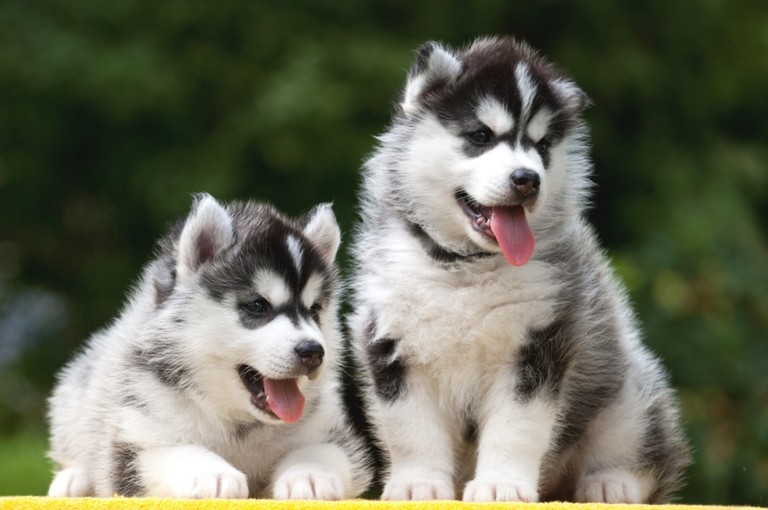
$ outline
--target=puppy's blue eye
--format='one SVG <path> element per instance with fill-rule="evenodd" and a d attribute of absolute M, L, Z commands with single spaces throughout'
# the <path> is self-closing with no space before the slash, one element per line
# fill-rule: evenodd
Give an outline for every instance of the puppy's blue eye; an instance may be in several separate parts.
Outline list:
<path fill-rule="evenodd" d="M 472 144 L 480 146 L 487 145 L 491 143 L 492 139 L 492 135 L 491 131 L 487 128 L 482 128 L 475 131 L 468 133 L 467 137 Z"/>
<path fill-rule="evenodd" d="M 254 314 L 261 314 L 266 312 L 269 308 L 269 303 L 263 298 L 260 297 L 240 304 L 241 308 L 249 313 Z"/>

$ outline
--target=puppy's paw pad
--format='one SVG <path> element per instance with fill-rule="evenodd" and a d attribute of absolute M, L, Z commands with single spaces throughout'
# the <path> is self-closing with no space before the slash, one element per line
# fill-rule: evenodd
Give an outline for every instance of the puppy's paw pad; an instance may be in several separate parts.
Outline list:
<path fill-rule="evenodd" d="M 643 502 L 643 487 L 639 479 L 627 471 L 608 471 L 586 476 L 579 481 L 576 492 L 576 500 L 580 502 L 614 503 L 627 503 L 634 504 Z"/>
<path fill-rule="evenodd" d="M 90 480 L 85 471 L 77 468 L 67 468 L 57 473 L 50 486 L 48 492 L 48 497 L 83 497 L 92 495 L 90 487 Z"/>
<path fill-rule="evenodd" d="M 535 486 L 530 484 L 522 483 L 517 483 L 502 479 L 475 479 L 466 485 L 463 496 L 463 500 L 469 502 L 536 502 L 538 499 L 538 494 Z"/>
<path fill-rule="evenodd" d="M 334 473 L 319 471 L 295 471 L 286 473 L 278 478 L 274 486 L 274 499 L 283 500 L 293 499 L 306 500 L 343 500 L 345 495 L 344 485 L 340 477 Z"/>
<path fill-rule="evenodd" d="M 404 478 L 392 479 L 386 484 L 381 499 L 393 501 L 400 500 L 412 500 L 416 501 L 435 500 L 448 500 L 455 499 L 455 493 L 453 485 L 443 480 L 417 477 L 409 478 Z"/>
<path fill-rule="evenodd" d="M 210 498 L 241 499 L 247 498 L 249 494 L 247 479 L 245 475 L 233 468 L 227 470 L 191 473 L 176 478 L 173 483 L 174 497 L 189 499 L 206 499 Z"/>

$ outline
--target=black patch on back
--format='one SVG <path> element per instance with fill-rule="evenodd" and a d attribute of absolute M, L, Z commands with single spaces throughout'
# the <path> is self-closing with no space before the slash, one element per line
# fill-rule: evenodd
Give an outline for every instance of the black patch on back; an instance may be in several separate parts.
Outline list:
<path fill-rule="evenodd" d="M 120 496 L 129 497 L 134 497 L 141 496 L 144 490 L 137 466 L 135 465 L 139 450 L 135 446 L 125 443 L 117 443 L 113 445 L 111 479 L 114 493 Z"/>
<path fill-rule="evenodd" d="M 398 359 L 393 357 L 398 340 L 387 338 L 380 338 L 369 343 L 366 350 L 368 364 L 370 368 L 376 394 L 385 401 L 393 401 L 402 396 L 405 390 L 405 384 L 406 366 Z"/>

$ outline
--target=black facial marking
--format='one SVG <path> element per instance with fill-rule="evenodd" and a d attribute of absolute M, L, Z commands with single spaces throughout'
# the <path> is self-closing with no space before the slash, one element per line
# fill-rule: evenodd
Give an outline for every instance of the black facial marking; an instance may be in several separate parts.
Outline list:
<path fill-rule="evenodd" d="M 405 384 L 406 366 L 398 359 L 393 357 L 397 343 L 397 339 L 383 338 L 374 341 L 368 344 L 367 351 L 367 362 L 370 368 L 376 393 L 380 398 L 386 401 L 393 401 L 402 396 L 405 390 Z"/>
<path fill-rule="evenodd" d="M 201 269 L 202 281 L 212 299 L 222 301 L 225 296 L 234 296 L 237 301 L 238 313 L 243 326 L 250 329 L 262 327 L 278 315 L 285 315 L 296 325 L 301 318 L 319 321 L 319 310 L 329 302 L 336 289 L 337 275 L 335 267 L 329 266 L 323 254 L 304 235 L 301 225 L 301 220 L 293 221 L 266 207 L 254 209 L 243 206 L 232 210 L 238 241 L 225 258 Z M 286 303 L 271 303 L 257 293 L 261 290 L 254 288 L 254 277 L 257 271 L 270 272 L 277 276 L 291 292 L 291 298 Z M 322 275 L 322 280 L 316 300 L 308 308 L 301 300 L 302 291 L 313 274 Z M 302 253 L 301 267 L 297 268 L 287 243 L 288 238 L 292 238 L 297 242 Z"/>
<path fill-rule="evenodd" d="M 249 329 L 256 329 L 262 327 L 273 319 L 276 315 L 276 311 L 266 299 L 258 295 L 241 300 L 238 304 L 238 311 L 241 323 L 245 327 Z"/>
<path fill-rule="evenodd" d="M 488 128 L 489 135 L 488 136 L 488 141 L 484 143 L 480 143 L 472 138 L 479 132 L 477 130 L 464 135 L 464 142 L 462 145 L 462 151 L 467 158 L 476 158 L 495 147 L 499 140 L 495 138 Z"/>
<path fill-rule="evenodd" d="M 117 443 L 113 445 L 112 462 L 112 469 L 111 476 L 113 491 L 117 495 L 125 497 L 135 497 L 143 495 L 144 489 L 136 463 L 139 450 L 135 446 L 125 443 Z"/>
<path fill-rule="evenodd" d="M 479 147 L 486 147 L 492 144 L 494 140 L 494 135 L 491 129 L 485 126 L 482 126 L 478 128 L 467 133 L 466 136 L 467 140 L 474 146 Z"/>
<path fill-rule="evenodd" d="M 320 306 L 307 308 L 302 303 L 299 295 L 295 295 L 291 300 L 277 307 L 273 307 L 267 303 L 265 309 L 259 312 L 248 308 L 252 300 L 243 301 L 238 307 L 238 311 L 241 323 L 245 327 L 249 329 L 257 329 L 264 326 L 279 316 L 288 318 L 294 326 L 298 326 L 301 319 L 319 321 L 319 316 Z"/>
<path fill-rule="evenodd" d="M 526 45 L 511 38 L 502 37 L 485 44 L 475 45 L 458 55 L 464 71 L 453 81 L 431 94 L 425 94 L 422 101 L 427 110 L 431 111 L 447 126 L 464 139 L 462 150 L 467 157 L 477 157 L 506 141 L 513 147 L 521 140 L 525 149 L 535 147 L 547 169 L 551 163 L 550 147 L 560 142 L 571 129 L 582 122 L 580 118 L 581 108 L 575 107 L 573 99 L 564 97 L 564 92 L 551 84 L 559 81 L 568 81 L 565 75 Z M 476 110 L 480 101 L 493 98 L 515 118 L 513 129 L 506 133 L 493 133 L 488 127 L 478 123 Z M 529 140 L 526 133 L 530 121 L 544 108 L 552 114 L 543 145 L 539 145 L 540 140 Z M 525 112 L 518 84 L 516 69 L 521 62 L 526 67 L 528 76 L 535 91 L 532 102 Z M 575 87 L 568 93 L 585 95 Z"/>
<path fill-rule="evenodd" d="M 294 290 L 301 290 L 312 272 L 321 272 L 327 269 L 325 262 L 315 249 L 291 223 L 277 216 L 273 216 L 250 226 L 250 230 L 238 231 L 242 237 L 226 261 L 216 265 L 203 273 L 203 281 L 212 298 L 220 301 L 224 295 L 238 292 L 243 293 L 251 290 L 255 269 L 269 271 L 280 276 L 288 287 Z M 287 246 L 286 239 L 290 236 L 295 237 L 299 242 L 304 254 L 302 267 L 298 270 L 294 265 L 292 257 Z"/>
<path fill-rule="evenodd" d="M 532 148 L 538 153 L 542 161 L 542 163 L 545 169 L 549 167 L 551 160 L 551 147 L 560 140 L 548 132 L 544 137 L 537 141 L 532 140 L 526 136 L 521 141 L 522 147 L 527 150 Z"/>

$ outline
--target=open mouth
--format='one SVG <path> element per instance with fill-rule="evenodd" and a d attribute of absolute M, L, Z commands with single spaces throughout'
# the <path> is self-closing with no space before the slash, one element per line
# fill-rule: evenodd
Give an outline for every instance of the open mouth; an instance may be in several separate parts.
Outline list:
<path fill-rule="evenodd" d="M 251 402 L 253 406 L 263 412 L 287 423 L 297 422 L 302 416 L 305 399 L 298 387 L 297 379 L 275 379 L 267 378 L 250 365 L 240 364 L 237 368 L 238 374 L 243 384 L 251 395 Z"/>
<path fill-rule="evenodd" d="M 533 253 L 535 245 L 535 239 L 532 231 L 528 223 L 524 207 L 520 205 L 512 205 L 486 206 L 479 203 L 475 200 L 464 190 L 460 190 L 455 193 L 455 197 L 462 210 L 469 220 L 474 230 L 498 244 L 506 260 L 513 266 L 521 266 L 527 263 Z"/>
<path fill-rule="evenodd" d="M 484 235 L 490 239 L 496 242 L 496 237 L 490 227 L 490 222 L 492 215 L 492 207 L 483 206 L 475 201 L 465 191 L 461 190 L 456 192 L 455 197 L 465 215 L 469 218 L 474 229 L 478 232 Z"/>

